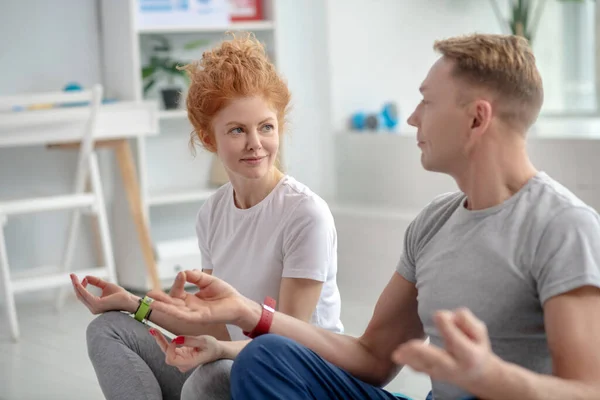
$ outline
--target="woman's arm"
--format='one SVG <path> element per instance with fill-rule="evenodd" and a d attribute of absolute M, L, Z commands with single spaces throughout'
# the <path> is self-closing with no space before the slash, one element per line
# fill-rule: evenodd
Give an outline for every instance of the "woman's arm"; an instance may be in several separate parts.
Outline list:
<path fill-rule="evenodd" d="M 279 300 L 277 309 L 281 312 L 306 322 L 310 322 L 312 316 L 319 300 L 323 285 L 323 282 L 310 279 L 286 278 L 282 278 L 279 294 Z"/>
<path fill-rule="evenodd" d="M 197 336 L 204 335 L 212 336 L 221 341 L 227 341 L 231 340 L 225 324 L 192 324 L 183 322 L 174 318 L 170 314 L 157 310 L 153 310 L 150 316 L 150 321 L 155 324 L 177 335 Z M 157 291 L 149 291 L 148 296 L 158 300 L 164 301 L 173 304 L 187 304 L 187 296 L 195 296 L 192 294 L 186 293 L 184 289 L 185 281 L 184 275 L 178 274 L 168 295 L 163 292 Z M 210 270 L 202 270 L 205 274 L 212 275 L 212 269 Z"/>

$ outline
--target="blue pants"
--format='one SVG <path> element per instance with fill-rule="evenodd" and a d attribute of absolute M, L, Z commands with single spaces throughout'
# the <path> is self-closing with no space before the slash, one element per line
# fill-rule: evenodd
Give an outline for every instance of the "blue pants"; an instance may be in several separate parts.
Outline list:
<path fill-rule="evenodd" d="M 408 399 L 401 396 L 392 394 L 378 387 L 367 384 L 354 377 L 345 371 L 323 359 L 307 348 L 287 338 L 270 334 L 261 336 L 255 339 L 239 354 L 234 363 L 231 374 L 231 395 L 233 400 L 252 399 L 270 400 L 279 399 L 292 400 L 319 399 L 352 399 L 387 400 Z"/>

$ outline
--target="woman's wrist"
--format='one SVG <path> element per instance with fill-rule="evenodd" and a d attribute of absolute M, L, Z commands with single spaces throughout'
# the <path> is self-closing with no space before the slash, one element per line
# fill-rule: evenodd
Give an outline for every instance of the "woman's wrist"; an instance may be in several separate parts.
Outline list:
<path fill-rule="evenodd" d="M 238 353 L 235 348 L 232 341 L 218 341 L 220 349 L 220 354 L 218 358 L 223 359 L 227 359 L 234 360 L 236 357 Z"/>
<path fill-rule="evenodd" d="M 139 305 L 140 297 L 132 294 L 128 292 L 126 303 L 124 304 L 123 311 L 130 312 L 128 313 L 134 314 L 137 310 Z"/>
<path fill-rule="evenodd" d="M 251 340 L 243 340 L 241 341 L 219 341 L 220 353 L 220 357 L 218 358 L 234 360 L 243 349 Z"/>

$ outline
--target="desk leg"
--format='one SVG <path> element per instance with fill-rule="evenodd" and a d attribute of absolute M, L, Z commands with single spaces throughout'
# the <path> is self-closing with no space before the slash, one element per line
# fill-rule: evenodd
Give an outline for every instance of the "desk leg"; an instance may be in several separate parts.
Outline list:
<path fill-rule="evenodd" d="M 121 139 L 116 144 L 116 155 L 119 167 L 130 208 L 131 213 L 137 230 L 143 255 L 148 273 L 151 279 L 152 287 L 155 290 L 162 290 L 154 257 L 151 238 L 142 207 L 142 203 L 138 181 L 136 175 L 136 170 L 130 146 L 127 139 Z"/>

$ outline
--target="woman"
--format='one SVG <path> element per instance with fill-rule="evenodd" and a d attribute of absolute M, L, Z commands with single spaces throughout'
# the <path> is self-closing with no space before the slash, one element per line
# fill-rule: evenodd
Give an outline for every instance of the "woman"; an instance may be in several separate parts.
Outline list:
<path fill-rule="evenodd" d="M 267 58 L 263 47 L 251 34 L 225 42 L 204 54 L 201 60 L 185 67 L 191 80 L 187 101 L 188 116 L 194 128 L 192 139 L 217 155 L 224 166 L 230 181 L 205 202 L 199 211 L 196 226 L 203 270 L 226 281 L 247 297 L 261 303 L 267 295 L 276 300 L 279 311 L 336 332 L 344 330 L 340 321 L 340 297 L 336 282 L 337 264 L 337 238 L 333 218 L 325 202 L 304 185 L 279 170 L 276 163 L 290 100 L 289 90 Z M 229 372 L 235 355 L 248 339 L 236 326 L 202 326 L 181 324 L 172 316 L 157 310 L 143 315 L 155 324 L 177 335 L 188 335 L 187 340 L 194 347 L 177 349 L 155 330 L 148 331 L 146 326 L 120 311 L 139 314 L 142 306 L 139 299 L 123 289 L 93 277 L 86 277 L 81 283 L 73 276 L 73 284 L 78 298 L 94 313 L 104 313 L 89 324 L 87 332 L 88 351 L 103 392 L 108 399 L 217 399 L 229 397 Z M 184 277 L 180 273 L 169 296 L 152 292 L 148 295 L 177 304 L 185 304 Z M 87 283 L 104 289 L 101 297 L 95 297 L 85 289 Z"/>

